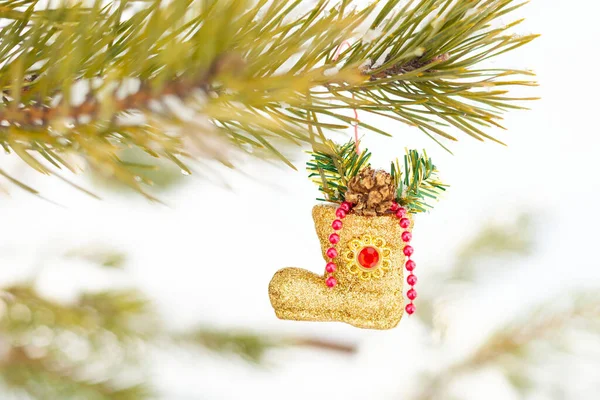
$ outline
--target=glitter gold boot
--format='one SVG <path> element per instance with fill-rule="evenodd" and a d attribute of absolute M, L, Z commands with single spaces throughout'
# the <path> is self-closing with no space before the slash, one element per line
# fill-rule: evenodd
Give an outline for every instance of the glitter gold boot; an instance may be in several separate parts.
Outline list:
<path fill-rule="evenodd" d="M 401 234 L 404 230 L 399 226 L 397 218 L 393 215 L 373 216 L 361 216 L 351 213 L 343 220 L 343 228 L 339 231 L 340 241 L 334 246 L 338 252 L 336 259 L 337 271 L 333 274 L 338 283 L 333 289 L 326 286 L 325 277 L 300 268 L 285 268 L 278 271 L 271 280 L 269 287 L 270 300 L 277 316 L 281 319 L 311 321 L 341 321 L 360 328 L 383 329 L 390 329 L 398 324 L 403 314 L 403 269 L 405 258 L 402 249 Z M 336 218 L 334 206 L 318 205 L 313 208 L 313 216 L 323 255 L 327 261 L 326 251 L 331 245 L 328 238 L 333 231 L 331 225 Z M 412 218 L 411 225 L 407 230 L 412 230 Z"/>

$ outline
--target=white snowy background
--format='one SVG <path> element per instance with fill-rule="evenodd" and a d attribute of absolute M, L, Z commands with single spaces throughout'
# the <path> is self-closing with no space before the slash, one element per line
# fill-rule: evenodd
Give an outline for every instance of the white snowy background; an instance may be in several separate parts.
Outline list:
<path fill-rule="evenodd" d="M 485 221 L 511 221 L 520 211 L 532 212 L 538 224 L 535 253 L 485 279 L 485 287 L 455 301 L 446 316 L 457 327 L 449 332 L 449 351 L 442 356 L 422 350 L 434 339 L 423 334 L 416 318 L 404 318 L 397 329 L 381 332 L 356 329 L 343 324 L 287 322 L 276 319 L 268 301 L 267 286 L 272 274 L 283 266 L 297 266 L 321 272 L 323 265 L 310 213 L 317 191 L 302 172 L 250 160 L 241 160 L 244 173 L 223 170 L 222 178 L 231 188 L 225 189 L 192 174 L 186 183 L 161 196 L 167 206 L 151 204 L 139 196 L 100 192 L 104 200 L 97 201 L 52 178 L 42 177 L 24 167 L 11 156 L 0 158 L 0 166 L 41 191 L 55 205 L 11 187 L 10 194 L 0 196 L 0 285 L 26 277 L 44 261 L 38 289 L 49 298 L 67 301 L 79 291 L 118 285 L 139 287 L 152 297 L 173 326 L 186 327 L 204 323 L 223 328 L 245 328 L 262 332 L 307 335 L 358 345 L 359 353 L 351 356 L 303 349 L 279 349 L 270 352 L 262 368 L 208 353 L 198 356 L 182 353 L 150 355 L 155 381 L 167 400 L 262 398 L 267 399 L 405 399 L 420 383 L 415 370 L 434 372 L 451 360 L 466 353 L 496 325 L 516 317 L 531 304 L 558 297 L 564 290 L 600 287 L 600 265 L 598 250 L 600 220 L 598 155 L 600 136 L 597 119 L 599 86 L 595 64 L 599 34 L 600 3 L 592 0 L 536 0 L 516 13 L 527 18 L 518 31 L 543 35 L 531 44 L 497 59 L 498 66 L 535 70 L 541 87 L 526 92 L 543 98 L 530 104 L 533 110 L 509 112 L 504 122 L 507 132 L 495 132 L 509 147 L 478 142 L 462 134 L 452 148 L 454 155 L 446 153 L 417 130 L 389 122 L 390 140 L 368 132 L 362 142 L 374 153 L 373 164 L 384 167 L 407 148 L 426 148 L 451 188 L 430 214 L 419 216 L 414 233 L 415 256 L 420 269 L 418 289 L 437 279 L 426 267 L 442 268 Z M 100 243 L 128 252 L 127 274 L 112 274 L 60 258 L 66 249 Z M 559 378 L 574 382 L 568 399 L 590 400 L 599 398 L 600 371 L 566 364 L 558 370 L 542 370 L 549 380 Z M 520 398 L 493 370 L 454 387 L 462 399 L 510 400 Z M 541 392 L 532 398 L 545 399 L 550 394 Z"/>

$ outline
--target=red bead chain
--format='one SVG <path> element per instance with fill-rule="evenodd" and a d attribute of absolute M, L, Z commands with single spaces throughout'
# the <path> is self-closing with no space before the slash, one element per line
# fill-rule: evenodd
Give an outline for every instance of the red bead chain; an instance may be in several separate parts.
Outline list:
<path fill-rule="evenodd" d="M 414 252 L 413 247 L 408 244 L 412 238 L 412 234 L 408 231 L 404 231 L 401 236 L 403 242 L 406 243 L 403 249 L 403 253 L 407 258 L 405 267 L 410 274 L 407 278 L 407 282 L 411 287 L 406 294 L 410 302 L 405 308 L 406 312 L 410 315 L 414 313 L 416 309 L 413 300 L 417 298 L 417 293 L 413 286 L 417 283 L 417 278 L 412 272 L 416 267 L 416 263 L 410 258 Z M 325 282 L 328 287 L 332 288 L 337 285 L 337 281 L 333 275 L 337 271 L 337 266 L 334 261 L 338 256 L 338 252 L 334 246 L 340 241 L 340 237 L 338 233 L 334 232 L 329 236 L 329 242 L 333 245 L 325 252 L 329 259 L 325 268 L 327 275 Z M 340 231 L 343 226 L 342 220 L 352 208 L 352 204 L 348 202 L 343 202 L 336 211 L 336 215 L 337 219 L 332 222 L 332 228 L 336 231 Z M 404 229 L 410 228 L 410 219 L 406 218 L 407 210 L 399 205 L 394 201 L 390 208 L 399 220 L 400 226 Z"/>
<path fill-rule="evenodd" d="M 410 258 L 414 252 L 414 248 L 408 244 L 412 238 L 412 234 L 408 231 L 404 231 L 401 236 L 402 241 L 406 243 L 403 248 L 403 253 L 407 258 L 405 266 L 406 270 L 411 274 L 407 278 L 407 282 L 411 287 L 406 294 L 410 302 L 405 308 L 406 312 L 410 315 L 414 313 L 416 309 L 413 300 L 417 298 L 417 293 L 413 286 L 417 283 L 417 277 L 411 272 L 416 268 L 416 263 Z M 394 212 L 399 221 L 400 226 L 404 229 L 410 228 L 410 219 L 406 218 L 407 210 L 399 205 L 394 201 L 389 209 Z"/>
<path fill-rule="evenodd" d="M 334 263 L 334 259 L 338 256 L 338 252 L 334 246 L 340 241 L 340 237 L 338 233 L 335 232 L 329 235 L 329 241 L 332 246 L 325 252 L 329 260 L 326 265 L 325 269 L 327 273 L 327 277 L 325 281 L 326 285 L 330 288 L 337 286 L 337 281 L 333 275 L 337 269 L 337 265 Z M 340 231 L 343 226 L 342 219 L 344 219 L 352 207 L 352 204 L 348 202 L 343 202 L 336 211 L 336 215 L 337 219 L 332 222 L 332 228 L 336 231 Z"/>

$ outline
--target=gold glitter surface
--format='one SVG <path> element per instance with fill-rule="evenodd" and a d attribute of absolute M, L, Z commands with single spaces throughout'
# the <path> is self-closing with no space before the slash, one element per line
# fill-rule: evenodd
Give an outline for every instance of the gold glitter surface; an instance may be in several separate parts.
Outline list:
<path fill-rule="evenodd" d="M 335 246 L 339 254 L 335 261 L 338 270 L 333 274 L 338 284 L 333 288 L 326 287 L 325 277 L 300 268 L 285 268 L 278 271 L 271 280 L 269 287 L 270 300 L 278 318 L 290 320 L 315 321 L 341 321 L 360 328 L 381 329 L 390 329 L 398 324 L 403 314 L 403 270 L 405 259 L 401 237 L 402 229 L 397 218 L 393 215 L 367 217 L 350 214 L 343 220 L 343 229 L 339 231 L 340 241 Z M 363 241 L 367 237 L 378 241 L 378 246 L 387 249 L 382 259 L 390 262 L 390 268 L 375 279 L 361 279 L 362 275 L 351 272 L 356 259 L 343 256 L 355 250 L 356 243 Z M 333 231 L 331 224 L 336 218 L 335 207 L 327 205 L 318 205 L 313 208 L 313 216 L 318 237 L 321 244 L 323 258 L 327 260 L 326 251 L 331 245 L 328 238 Z M 412 231 L 413 222 L 410 214 L 411 225 L 407 230 Z"/>

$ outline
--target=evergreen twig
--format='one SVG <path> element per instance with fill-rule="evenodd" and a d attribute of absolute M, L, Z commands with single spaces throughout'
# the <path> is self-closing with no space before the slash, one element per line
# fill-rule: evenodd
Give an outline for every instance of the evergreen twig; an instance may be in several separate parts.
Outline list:
<path fill-rule="evenodd" d="M 269 154 L 292 166 L 281 150 L 283 144 L 322 143 L 322 129 L 345 129 L 353 120 L 344 114 L 350 108 L 412 125 L 439 142 L 440 137 L 455 140 L 452 130 L 460 130 L 479 140 L 496 140 L 487 130 L 499 127 L 503 112 L 521 107 L 517 101 L 532 99 L 509 96 L 508 89 L 515 86 L 534 86 L 530 71 L 484 67 L 480 63 L 529 43 L 537 35 L 514 35 L 511 31 L 521 20 L 501 26 L 496 22 L 523 5 L 512 0 L 411 0 L 400 6 L 398 0 L 387 0 L 378 12 L 375 4 L 357 11 L 352 0 L 319 0 L 310 10 L 302 12 L 302 1 L 228 0 L 193 2 L 188 0 L 114 1 L 107 6 L 97 0 L 89 7 L 65 2 L 54 9 L 45 8 L 39 0 L 0 1 L 0 58 L 0 145 L 38 171 L 50 175 L 57 167 L 75 171 L 69 156 L 76 153 L 103 174 L 143 192 L 143 183 L 119 160 L 122 149 L 135 146 L 153 156 L 172 160 L 184 171 L 190 171 L 181 160 L 191 154 L 185 143 L 204 136 L 223 145 L 232 145 L 251 154 Z M 353 45 L 333 61 L 339 42 L 355 38 Z M 360 127 L 388 135 L 380 126 L 360 122 Z M 217 151 L 204 155 L 227 163 Z M 132 123 L 129 114 L 141 114 L 142 122 Z M 75 87 L 87 92 L 83 99 L 77 99 Z"/>

